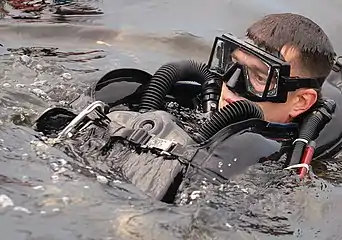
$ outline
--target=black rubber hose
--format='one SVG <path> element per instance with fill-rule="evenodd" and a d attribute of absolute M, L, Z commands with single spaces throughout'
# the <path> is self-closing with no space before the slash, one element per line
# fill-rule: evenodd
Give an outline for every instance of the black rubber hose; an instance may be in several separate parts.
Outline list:
<path fill-rule="evenodd" d="M 262 109 L 256 104 L 248 100 L 240 100 L 227 105 L 220 110 L 214 113 L 209 121 L 206 122 L 199 131 L 196 137 L 198 141 L 204 141 L 210 138 L 219 131 L 229 125 L 237 122 L 249 119 L 254 118 L 264 119 L 264 115 Z"/>
<path fill-rule="evenodd" d="M 202 85 L 202 91 L 203 99 L 202 103 L 204 112 L 207 112 L 217 108 L 217 104 L 220 94 L 220 86 L 218 77 L 211 72 L 209 70 L 206 64 L 196 62 L 191 60 L 190 60 L 166 64 L 159 68 L 152 77 L 149 84 L 146 89 L 141 98 L 141 102 L 139 108 L 140 111 L 151 110 L 158 110 L 162 108 L 163 101 L 165 97 L 169 92 L 174 84 L 178 81 L 187 80 L 194 81 Z"/>
<path fill-rule="evenodd" d="M 336 107 L 336 103 L 332 100 L 329 99 L 322 102 L 321 106 L 308 115 L 304 120 L 297 139 L 294 146 L 290 161 L 286 164 L 291 165 L 299 164 L 305 147 L 308 142 L 317 138 L 320 132 L 324 127 L 331 119 Z"/>
<path fill-rule="evenodd" d="M 322 115 L 320 114 L 316 114 L 318 115 L 312 115 L 308 117 L 300 130 L 299 137 L 298 136 L 299 141 L 296 141 L 289 164 L 290 165 L 292 165 L 300 163 L 301 157 L 303 153 L 306 143 L 313 139 L 316 132 L 316 130 L 320 124 L 322 119 Z"/>

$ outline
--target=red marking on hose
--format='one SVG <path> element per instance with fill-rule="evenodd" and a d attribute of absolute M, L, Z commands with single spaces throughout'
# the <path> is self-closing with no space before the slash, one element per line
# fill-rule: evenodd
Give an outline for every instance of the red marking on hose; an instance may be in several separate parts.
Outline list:
<path fill-rule="evenodd" d="M 308 145 L 306 147 L 302 156 L 302 160 L 301 163 L 303 164 L 307 164 L 309 166 L 312 160 L 314 154 L 316 143 L 314 141 L 310 141 Z M 304 167 L 302 167 L 299 171 L 300 180 L 301 178 L 302 180 L 307 172 L 307 169 Z"/>

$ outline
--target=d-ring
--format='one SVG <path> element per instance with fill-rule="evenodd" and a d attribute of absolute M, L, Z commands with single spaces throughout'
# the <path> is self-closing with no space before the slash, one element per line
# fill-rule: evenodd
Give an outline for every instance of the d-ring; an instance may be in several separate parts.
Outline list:
<path fill-rule="evenodd" d="M 106 105 L 102 102 L 100 101 L 96 101 L 92 103 L 78 114 L 63 130 L 59 133 L 57 139 L 59 139 L 65 136 L 75 127 L 88 115 L 92 112 L 97 108 L 100 108 L 103 113 Z"/>

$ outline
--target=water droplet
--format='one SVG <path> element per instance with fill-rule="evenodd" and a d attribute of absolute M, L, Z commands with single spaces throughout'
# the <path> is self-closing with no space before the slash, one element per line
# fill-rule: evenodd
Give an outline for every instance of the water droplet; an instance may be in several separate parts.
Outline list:
<path fill-rule="evenodd" d="M 44 190 L 44 187 L 39 185 L 40 186 L 36 186 L 32 188 L 35 190 Z"/>
<path fill-rule="evenodd" d="M 23 84 L 16 84 L 16 88 L 24 88 L 26 86 Z"/>
<path fill-rule="evenodd" d="M 200 197 L 201 193 L 200 191 L 193 191 L 190 196 L 191 199 L 194 200 Z"/>
<path fill-rule="evenodd" d="M 48 81 L 45 80 L 41 81 L 37 81 L 29 85 L 37 87 L 39 86 L 42 86 Z"/>
<path fill-rule="evenodd" d="M 59 169 L 59 167 L 57 163 L 51 163 L 50 165 L 53 171 L 58 171 Z"/>
<path fill-rule="evenodd" d="M 68 205 L 70 202 L 70 198 L 68 197 L 63 197 L 62 200 L 65 205 Z"/>
<path fill-rule="evenodd" d="M 43 98 L 44 99 L 50 99 L 49 96 L 42 90 L 37 88 L 35 89 L 30 90 L 39 97 Z"/>
<path fill-rule="evenodd" d="M 98 181 L 105 184 L 108 183 L 108 179 L 106 177 L 98 175 L 97 177 L 97 181 Z"/>
<path fill-rule="evenodd" d="M 30 213 L 32 212 L 27 209 L 23 207 L 17 206 L 12 209 L 15 211 L 19 211 L 24 212 L 28 214 L 32 214 Z"/>
<path fill-rule="evenodd" d="M 58 175 L 52 175 L 51 178 L 54 182 L 58 181 L 59 178 Z"/>
<path fill-rule="evenodd" d="M 241 191 L 248 194 L 248 191 L 245 189 L 241 189 Z"/>
<path fill-rule="evenodd" d="M 62 77 L 67 80 L 71 80 L 72 79 L 72 75 L 69 73 L 64 73 L 63 72 Z"/>
<path fill-rule="evenodd" d="M 31 58 L 30 57 L 26 55 L 22 55 L 20 58 L 20 60 L 24 63 L 28 64 L 31 60 Z"/>
<path fill-rule="evenodd" d="M 228 223 L 225 223 L 225 226 L 231 228 L 233 227 Z"/>
<path fill-rule="evenodd" d="M 64 159 L 60 159 L 58 160 L 61 166 L 63 166 L 67 164 L 67 161 Z"/>
<path fill-rule="evenodd" d="M 2 194 L 1 196 L 0 194 L 0 206 L 3 208 L 10 207 L 14 206 L 14 202 L 6 195 Z"/>
<path fill-rule="evenodd" d="M 43 71 L 43 66 L 41 64 L 37 64 L 35 67 L 36 69 L 41 71 L 42 69 Z"/>

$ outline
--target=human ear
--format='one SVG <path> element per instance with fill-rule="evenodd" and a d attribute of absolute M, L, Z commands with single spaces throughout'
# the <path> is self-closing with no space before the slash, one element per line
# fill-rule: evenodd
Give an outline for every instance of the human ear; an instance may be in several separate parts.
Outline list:
<path fill-rule="evenodd" d="M 318 97 L 317 92 L 313 89 L 300 89 L 295 92 L 291 102 L 292 106 L 291 110 L 288 114 L 293 118 L 294 118 L 310 109 L 316 102 Z"/>

